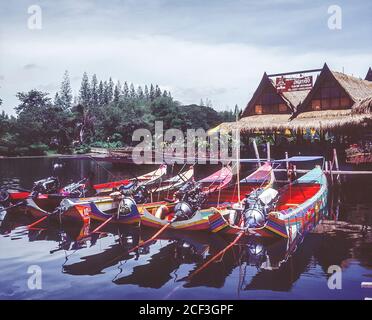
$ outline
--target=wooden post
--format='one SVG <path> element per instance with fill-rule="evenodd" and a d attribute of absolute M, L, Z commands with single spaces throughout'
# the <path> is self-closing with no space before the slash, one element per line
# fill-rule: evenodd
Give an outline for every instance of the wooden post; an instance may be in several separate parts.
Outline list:
<path fill-rule="evenodd" d="M 333 152 L 335 167 L 336 165 L 336 170 L 339 171 L 339 166 L 337 154 L 336 148 L 333 148 Z M 338 183 L 340 183 L 340 176 L 338 173 L 337 178 Z"/>
<path fill-rule="evenodd" d="M 285 152 L 286 166 L 287 173 L 287 177 L 288 181 L 290 180 L 289 177 L 289 167 L 288 156 L 288 152 Z"/>
<path fill-rule="evenodd" d="M 325 161 L 325 173 L 328 174 L 328 161 Z"/>
<path fill-rule="evenodd" d="M 270 162 L 271 158 L 271 157 L 270 142 L 267 142 L 267 161 Z"/>
<path fill-rule="evenodd" d="M 331 161 L 329 161 L 329 163 L 330 171 L 329 169 L 331 180 L 332 185 L 333 183 L 333 175 L 332 171 L 333 167 L 332 169 L 333 165 L 333 162 Z"/>
<path fill-rule="evenodd" d="M 256 142 L 256 139 L 253 140 L 253 145 L 256 157 L 258 161 L 259 166 L 261 166 L 260 158 Z"/>

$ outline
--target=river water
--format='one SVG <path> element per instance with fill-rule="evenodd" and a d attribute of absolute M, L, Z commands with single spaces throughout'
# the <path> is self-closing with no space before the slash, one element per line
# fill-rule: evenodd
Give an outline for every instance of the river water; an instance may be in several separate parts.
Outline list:
<path fill-rule="evenodd" d="M 343 180 L 340 186 L 330 187 L 328 209 L 321 224 L 293 249 L 285 240 L 265 241 L 248 239 L 226 252 L 223 257 L 192 278 L 188 276 L 213 255 L 225 247 L 231 240 L 216 235 L 166 232 L 157 240 L 135 254 L 126 254 L 128 248 L 132 247 L 141 239 L 149 238 L 155 231 L 131 227 L 121 227 L 111 226 L 105 229 L 106 233 L 84 241 L 78 239 L 86 230 L 80 227 L 48 225 L 29 230 L 23 227 L 34 220 L 16 213 L 11 217 L 7 216 L 0 227 L 0 299 L 249 299 L 362 299 L 372 296 L 372 289 L 361 288 L 361 282 L 372 282 L 372 191 L 370 178 L 353 176 Z M 0 183 L 30 188 L 33 182 L 52 174 L 53 158 L 35 159 L 0 159 Z M 89 160 L 63 160 L 62 183 L 81 178 L 94 170 L 96 183 L 107 181 L 113 173 L 118 177 L 127 177 L 151 171 L 155 167 L 128 165 L 114 168 L 109 164 L 101 165 Z M 330 277 L 329 266 L 340 266 L 341 273 L 339 278 Z M 330 284 L 340 284 L 341 289 L 329 289 Z M 212 169 L 202 168 L 198 173 L 202 175 Z"/>

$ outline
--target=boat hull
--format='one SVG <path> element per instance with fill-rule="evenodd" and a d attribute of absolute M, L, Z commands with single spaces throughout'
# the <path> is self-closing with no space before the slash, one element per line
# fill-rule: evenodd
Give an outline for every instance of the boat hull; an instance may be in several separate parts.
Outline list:
<path fill-rule="evenodd" d="M 168 224 L 168 228 L 173 230 L 194 231 L 209 231 L 209 224 L 208 217 L 214 214 L 217 209 L 213 208 L 206 209 L 197 211 L 194 216 L 190 219 L 184 221 L 180 221 L 174 222 L 170 224 L 170 219 L 160 219 L 156 217 L 145 208 L 141 211 L 141 225 L 147 226 L 147 227 L 159 229 Z"/>
<path fill-rule="evenodd" d="M 318 191 L 313 196 L 294 208 L 289 208 L 276 212 L 269 213 L 267 220 L 263 226 L 258 228 L 243 228 L 230 224 L 228 220 L 221 212 L 217 212 L 208 218 L 211 232 L 216 233 L 223 233 L 231 235 L 237 235 L 243 232 L 248 236 L 267 237 L 280 237 L 294 239 L 298 236 L 303 236 L 314 228 L 321 218 L 322 211 L 326 210 L 328 189 L 326 177 L 320 169 L 316 171 L 319 174 L 317 182 L 320 186 Z"/>

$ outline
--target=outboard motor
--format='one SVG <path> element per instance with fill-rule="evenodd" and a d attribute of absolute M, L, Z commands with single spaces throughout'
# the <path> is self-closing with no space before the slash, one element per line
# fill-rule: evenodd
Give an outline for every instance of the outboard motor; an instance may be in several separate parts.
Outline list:
<path fill-rule="evenodd" d="M 150 201 L 150 197 L 149 193 L 147 189 L 144 185 L 140 185 L 133 190 L 133 192 L 132 196 L 136 203 L 141 204 L 146 203 Z"/>
<path fill-rule="evenodd" d="M 36 191 L 36 192 L 44 194 L 48 194 L 57 193 L 59 189 L 60 185 L 59 180 L 57 177 L 49 177 L 45 179 L 44 179 L 34 182 L 34 185 L 32 191 Z"/>
<path fill-rule="evenodd" d="M 0 189 L 0 206 L 7 207 L 5 206 L 9 205 L 10 201 L 10 196 L 9 192 L 5 189 Z"/>
<path fill-rule="evenodd" d="M 61 190 L 62 194 L 66 194 L 70 196 L 68 197 L 74 198 L 78 198 L 83 197 L 86 195 L 85 184 L 86 179 L 80 180 L 82 181 L 72 183 L 66 186 Z"/>
<path fill-rule="evenodd" d="M 137 205 L 134 199 L 130 197 L 124 197 L 120 202 L 118 207 L 117 214 L 119 216 L 124 216 L 128 215 L 132 213 L 137 213 L 138 215 L 138 210 Z"/>
<path fill-rule="evenodd" d="M 186 220 L 192 218 L 196 211 L 200 209 L 207 198 L 207 195 L 203 192 L 200 184 L 196 184 L 192 182 L 190 182 L 183 187 L 176 193 L 176 197 L 181 201 L 176 204 L 174 211 L 175 211 L 174 219 L 173 217 L 172 222 Z"/>
<path fill-rule="evenodd" d="M 266 250 L 262 243 L 257 243 L 253 242 L 247 244 L 248 262 L 251 265 L 253 265 L 257 267 L 260 267 L 262 263 L 266 260 Z"/>
<path fill-rule="evenodd" d="M 278 191 L 272 188 L 264 189 L 260 188 L 253 191 L 253 192 L 246 196 L 244 203 L 243 215 L 244 219 L 244 224 L 246 228 L 255 228 L 262 227 L 266 220 L 267 215 L 274 207 L 277 200 Z"/>

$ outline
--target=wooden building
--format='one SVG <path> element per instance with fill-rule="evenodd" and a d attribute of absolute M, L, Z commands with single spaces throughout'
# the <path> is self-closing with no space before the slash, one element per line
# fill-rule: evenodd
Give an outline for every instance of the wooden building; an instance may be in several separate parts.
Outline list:
<path fill-rule="evenodd" d="M 372 81 L 372 68 L 370 67 L 366 75 L 365 80 L 370 81 Z"/>
<path fill-rule="evenodd" d="M 304 100 L 298 107 L 292 119 L 288 124 L 288 128 L 295 129 L 336 130 L 342 130 L 347 128 L 364 126 L 366 122 L 372 115 L 368 112 L 361 112 L 364 101 L 372 96 L 372 82 L 334 71 L 330 71 L 326 63 L 321 72 L 317 78 L 312 89 Z"/>
<path fill-rule="evenodd" d="M 280 114 L 291 115 L 297 111 L 297 108 L 300 104 L 306 97 L 310 90 L 300 91 L 286 92 L 282 92 L 278 91 L 272 79 L 271 80 L 265 72 L 258 87 L 251 98 L 242 114 L 242 117 L 257 115 L 276 114 Z"/>
<path fill-rule="evenodd" d="M 310 129 L 322 131 L 327 130 L 342 130 L 346 128 L 370 125 L 371 116 L 370 108 L 372 96 L 372 82 L 331 70 L 325 63 L 311 89 L 285 92 L 278 90 L 274 83 L 265 72 L 258 87 L 244 110 L 238 123 L 238 127 L 242 133 L 276 132 L 280 130 L 289 130 L 296 131 Z M 236 122 L 219 124 L 219 129 L 227 131 L 236 128 Z"/>

